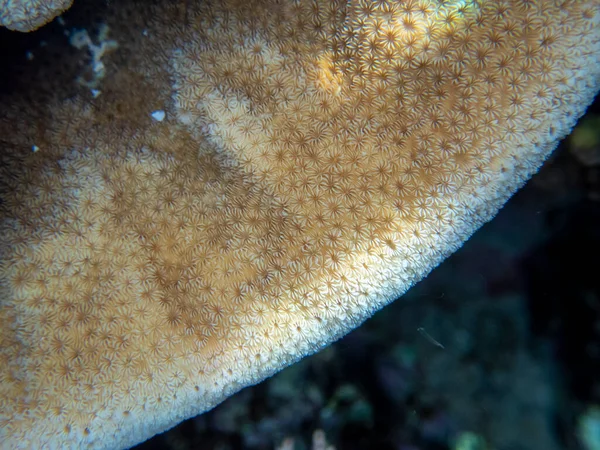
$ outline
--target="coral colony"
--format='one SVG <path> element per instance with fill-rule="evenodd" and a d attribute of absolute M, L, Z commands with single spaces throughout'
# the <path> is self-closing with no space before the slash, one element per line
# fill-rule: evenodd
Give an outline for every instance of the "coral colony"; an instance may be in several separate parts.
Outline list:
<path fill-rule="evenodd" d="M 74 56 L 60 53 L 54 70 L 68 81 L 39 77 L 27 96 L 16 90 L 1 97 L 0 258 L 0 447 L 4 448 L 122 448 L 136 444 L 212 407 L 243 387 L 258 382 L 340 337 L 408 289 L 457 248 L 532 175 L 589 104 L 599 87 L 600 0 L 523 0 L 489 1 L 400 0 L 302 1 L 241 0 L 205 2 L 110 2 L 102 30 L 70 30 Z M 26 2 L 1 2 L 3 24 L 17 23 Z M 63 75 L 74 66 L 84 78 Z M 76 56 L 88 65 L 66 64 Z M 46 5 L 46 21 L 54 8 Z"/>

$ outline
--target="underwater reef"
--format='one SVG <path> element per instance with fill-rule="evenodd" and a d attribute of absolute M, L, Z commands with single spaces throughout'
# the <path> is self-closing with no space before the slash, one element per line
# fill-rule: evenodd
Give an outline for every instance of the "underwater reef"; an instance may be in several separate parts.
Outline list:
<path fill-rule="evenodd" d="M 600 3 L 596 0 L 573 2 L 541 0 L 481 1 L 133 1 L 79 1 L 55 21 L 29 34 L 1 31 L 0 48 L 6 68 L 0 75 L 0 447 L 129 448 L 194 416 L 192 420 L 142 445 L 178 448 L 357 448 L 432 449 L 594 448 L 597 434 L 598 294 L 593 262 L 597 241 L 598 120 L 596 105 L 534 179 L 486 226 L 513 193 L 533 176 L 592 101 L 600 83 Z M 3 3 L 0 17 L 39 10 Z M 405 295 L 406 291 L 448 257 L 448 261 Z M 363 326 L 333 346 L 327 346 L 366 321 Z M 232 395 L 273 375 L 268 382 Z M 400 296 L 395 305 L 367 319 Z"/>

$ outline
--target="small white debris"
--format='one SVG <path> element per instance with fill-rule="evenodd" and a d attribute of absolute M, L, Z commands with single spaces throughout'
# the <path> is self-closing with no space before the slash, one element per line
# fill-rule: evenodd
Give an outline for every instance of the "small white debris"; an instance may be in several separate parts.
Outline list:
<path fill-rule="evenodd" d="M 101 93 L 101 91 L 97 89 L 91 89 L 91 93 L 93 98 L 97 98 Z"/>
<path fill-rule="evenodd" d="M 436 340 L 430 335 L 427 333 L 423 327 L 420 327 L 416 330 L 420 333 L 430 342 L 434 345 L 442 349 L 446 349 L 445 348 L 441 343 Z"/>
<path fill-rule="evenodd" d="M 56 19 L 59 24 L 60 25 L 64 27 L 65 25 L 65 19 L 64 21 L 63 17 L 59 16 L 60 17 L 56 17 L 58 18 Z"/>
<path fill-rule="evenodd" d="M 87 47 L 94 48 L 93 44 L 88 34 L 87 30 L 82 29 L 80 30 L 73 30 L 70 40 L 70 44 L 76 48 L 81 49 Z"/>
<path fill-rule="evenodd" d="M 38 146 L 34 145 L 32 146 L 32 150 L 34 153 L 39 151 L 41 149 Z"/>
<path fill-rule="evenodd" d="M 31 51 L 27 51 L 26 54 L 26 58 L 29 62 L 30 61 L 34 59 L 34 55 Z"/>
<path fill-rule="evenodd" d="M 116 41 L 108 39 L 109 27 L 104 24 L 100 26 L 95 40 L 98 44 L 94 43 L 86 29 L 73 29 L 70 35 L 69 41 L 72 46 L 80 50 L 87 49 L 91 59 L 90 64 L 85 74 L 78 77 L 78 82 L 92 89 L 96 88 L 106 73 L 106 68 L 102 58 L 116 49 L 118 45 Z"/>
<path fill-rule="evenodd" d="M 166 115 L 166 113 L 162 110 L 157 110 L 153 112 L 152 111 L 151 115 L 156 121 L 161 122 L 163 121 Z"/>
<path fill-rule="evenodd" d="M 97 74 L 104 74 L 105 70 L 105 67 L 103 62 L 101 61 L 97 61 L 93 66 L 93 71 Z"/>
<path fill-rule="evenodd" d="M 145 29 L 142 31 L 142 35 L 144 36 L 148 36 L 149 33 L 147 29 Z"/>

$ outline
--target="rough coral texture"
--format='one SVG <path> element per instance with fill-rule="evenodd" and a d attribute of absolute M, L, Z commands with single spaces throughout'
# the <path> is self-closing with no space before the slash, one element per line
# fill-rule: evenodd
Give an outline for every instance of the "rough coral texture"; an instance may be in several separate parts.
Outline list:
<path fill-rule="evenodd" d="M 74 0 L 0 0 L 0 25 L 4 26 L 12 30 L 24 32 L 32 31 L 47 23 L 68 9 Z"/>
<path fill-rule="evenodd" d="M 0 263 L 0 447 L 121 448 L 135 444 L 213 406 L 242 387 L 257 382 L 341 336 L 408 289 L 483 224 L 534 171 L 571 127 L 599 88 L 600 1 L 351 1 L 241 1 L 186 4 L 184 14 L 176 3 L 153 7 L 143 38 L 119 39 L 119 52 L 134 47 L 130 60 L 103 80 L 102 95 L 91 100 L 88 93 L 42 101 L 46 115 L 36 115 L 32 106 L 9 98 L 0 117 L 3 150 Z M 150 114 L 164 108 L 167 118 L 158 124 Z"/>

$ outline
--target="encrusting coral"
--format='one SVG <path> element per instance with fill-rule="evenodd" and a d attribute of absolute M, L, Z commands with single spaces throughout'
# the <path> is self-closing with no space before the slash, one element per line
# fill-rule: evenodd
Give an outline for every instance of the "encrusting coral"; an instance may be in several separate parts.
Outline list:
<path fill-rule="evenodd" d="M 12 30 L 25 32 L 32 31 L 47 23 L 66 10 L 71 6 L 73 0 L 0 0 L 0 25 L 4 26 Z"/>
<path fill-rule="evenodd" d="M 60 447 L 120 448 L 130 446 L 212 407 L 242 387 L 257 382 L 335 340 L 407 290 L 484 223 L 534 171 L 575 122 L 598 89 L 600 44 L 600 1 L 517 0 L 507 1 L 247 1 L 163 3 L 118 5 L 105 19 L 119 48 L 102 60 L 108 69 L 94 97 L 81 86 L 75 95 L 58 92 L 27 101 L 15 94 L 4 97 L 0 121 L 3 151 L 0 262 L 0 446 L 5 448 Z"/>

